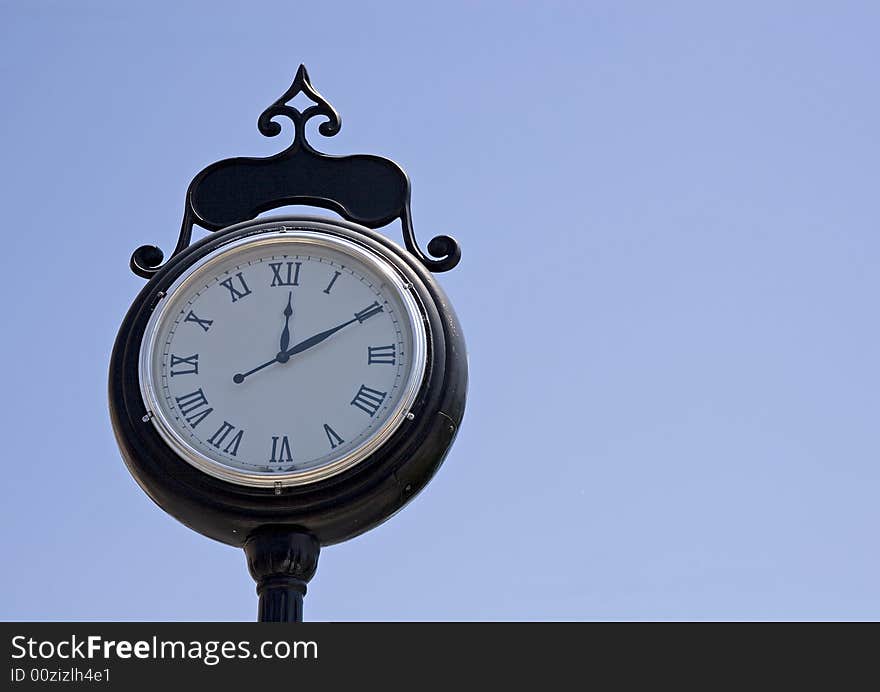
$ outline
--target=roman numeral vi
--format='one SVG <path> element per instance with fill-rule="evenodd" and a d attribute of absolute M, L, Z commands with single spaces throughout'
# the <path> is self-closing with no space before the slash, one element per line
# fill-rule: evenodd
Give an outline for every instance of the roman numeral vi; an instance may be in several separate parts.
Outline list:
<path fill-rule="evenodd" d="M 289 463 L 293 462 L 289 441 L 287 436 L 280 437 L 278 436 L 272 436 L 272 450 L 270 463 L 284 462 Z"/>

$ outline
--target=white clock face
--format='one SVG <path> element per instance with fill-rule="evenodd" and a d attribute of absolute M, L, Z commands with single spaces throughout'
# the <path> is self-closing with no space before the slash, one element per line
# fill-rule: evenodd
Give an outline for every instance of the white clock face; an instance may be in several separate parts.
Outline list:
<path fill-rule="evenodd" d="M 141 389 L 154 426 L 183 459 L 215 477 L 249 486 L 297 485 L 321 480 L 353 466 L 382 444 L 405 421 L 424 374 L 427 338 L 415 300 L 397 273 L 380 257 L 354 243 L 316 231 L 290 229 L 267 232 L 234 242 L 203 258 L 180 277 L 156 307 L 147 327 L 141 351 Z"/>

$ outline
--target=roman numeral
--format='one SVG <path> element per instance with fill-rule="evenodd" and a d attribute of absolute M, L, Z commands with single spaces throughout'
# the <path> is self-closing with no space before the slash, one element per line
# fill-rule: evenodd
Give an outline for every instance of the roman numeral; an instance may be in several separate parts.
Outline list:
<path fill-rule="evenodd" d="M 289 441 L 287 436 L 280 437 L 276 436 L 272 436 L 272 450 L 270 463 L 284 462 L 289 463 L 293 462 Z"/>
<path fill-rule="evenodd" d="M 383 307 L 378 302 L 374 302 L 359 312 L 355 313 L 355 318 L 361 323 L 362 323 L 371 317 L 383 311 Z"/>
<path fill-rule="evenodd" d="M 219 449 L 223 443 L 235 427 L 226 421 L 224 421 L 220 428 L 207 440 L 207 443 L 212 445 Z M 243 429 L 236 432 L 223 449 L 223 451 L 232 455 L 236 456 L 241 441 L 244 433 Z"/>
<path fill-rule="evenodd" d="M 380 407 L 386 396 L 387 392 L 383 392 L 361 385 L 361 386 L 355 397 L 349 404 L 359 408 L 373 417 Z"/>
<path fill-rule="evenodd" d="M 323 291 L 324 293 L 329 295 L 331 289 L 338 278 L 342 273 L 338 271 L 334 271 L 334 274 L 330 281 L 328 285 Z"/>
<path fill-rule="evenodd" d="M 241 272 L 235 273 L 239 281 L 242 290 L 240 290 L 234 286 L 232 277 L 226 279 L 220 282 L 220 284 L 228 289 L 233 303 L 251 293 L 251 291 L 247 285 Z"/>
<path fill-rule="evenodd" d="M 194 322 L 198 324 L 203 330 L 207 332 L 212 324 L 213 324 L 213 320 L 207 320 L 198 318 L 191 310 L 183 321 L 186 322 Z"/>
<path fill-rule="evenodd" d="M 198 365 L 199 353 L 188 357 L 178 357 L 172 353 L 170 365 L 171 369 L 170 373 L 171 377 L 184 374 L 198 374 Z M 181 366 L 182 369 L 175 370 L 175 366 Z"/>
<path fill-rule="evenodd" d="M 368 364 L 387 364 L 396 365 L 396 350 L 395 345 L 392 345 L 376 347 L 368 347 Z"/>
<path fill-rule="evenodd" d="M 338 446 L 344 442 L 344 441 L 326 422 L 323 426 L 325 433 L 326 434 L 332 449 L 334 449 Z"/>
<path fill-rule="evenodd" d="M 201 388 L 194 392 L 180 397 L 176 397 L 176 402 L 181 413 L 193 429 L 206 417 L 215 409 L 208 407 L 208 402 Z"/>
<path fill-rule="evenodd" d="M 299 286 L 298 282 L 301 262 L 286 262 L 286 279 L 282 278 L 282 263 L 270 263 L 269 265 L 273 272 L 273 277 L 271 286 Z M 292 269 L 295 265 L 295 270 Z"/>

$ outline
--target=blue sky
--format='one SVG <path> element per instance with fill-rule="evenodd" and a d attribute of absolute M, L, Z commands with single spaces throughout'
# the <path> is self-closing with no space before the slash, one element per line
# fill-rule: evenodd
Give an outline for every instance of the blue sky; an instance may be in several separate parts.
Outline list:
<path fill-rule="evenodd" d="M 282 3 L 189 2 L 136 4 L 0 1 L 4 339 L 2 539 L 8 567 L 0 573 L 0 619 L 252 620 L 257 604 L 242 552 L 196 535 L 157 509 L 128 475 L 112 437 L 106 403 L 106 368 L 118 325 L 143 282 L 128 271 L 129 253 L 144 242 L 173 247 L 190 177 L 214 160 L 235 155 L 269 155 L 287 142 L 258 135 L 255 118 L 288 87 L 300 61 L 344 120 L 338 137 L 312 141 L 328 153 L 372 152 L 398 160 L 412 178 L 414 227 L 422 242 L 441 232 L 457 236 L 464 251 L 459 268 L 439 278 L 459 312 L 470 352 L 471 381 L 468 410 L 457 442 L 436 479 L 403 512 L 365 536 L 325 550 L 305 603 L 308 620 L 577 619 L 880 619 L 880 504 L 880 401 L 878 240 L 880 7 L 870 2 Z"/>

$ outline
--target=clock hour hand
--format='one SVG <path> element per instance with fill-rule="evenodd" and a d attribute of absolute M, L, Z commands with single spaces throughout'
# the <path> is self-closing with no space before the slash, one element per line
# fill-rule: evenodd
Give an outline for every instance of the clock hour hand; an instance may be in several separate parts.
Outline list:
<path fill-rule="evenodd" d="M 290 341 L 290 331 L 289 324 L 290 318 L 293 314 L 292 304 L 291 306 L 292 298 L 292 291 L 290 291 L 287 305 L 283 312 L 285 319 L 285 324 L 280 339 L 280 348 L 279 353 L 286 351 L 288 349 Z"/>
<path fill-rule="evenodd" d="M 302 341 L 290 348 L 279 352 L 276 357 L 244 373 L 238 373 L 233 376 L 233 381 L 237 384 L 242 383 L 245 378 L 277 362 L 282 363 L 287 362 L 291 356 L 298 354 L 324 341 L 340 330 L 356 322 L 362 323 L 371 317 L 383 311 L 383 307 L 379 303 L 375 302 L 362 311 L 355 313 L 354 318 L 310 337 Z"/>

